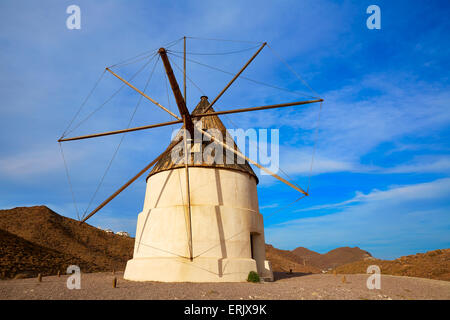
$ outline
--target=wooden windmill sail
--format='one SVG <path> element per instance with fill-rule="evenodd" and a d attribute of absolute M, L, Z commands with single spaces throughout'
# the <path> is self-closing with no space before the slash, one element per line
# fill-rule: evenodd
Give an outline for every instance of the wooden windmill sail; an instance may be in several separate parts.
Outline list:
<path fill-rule="evenodd" d="M 173 121 L 113 131 L 75 137 L 60 137 L 59 142 L 92 138 L 171 125 L 182 124 L 181 129 L 165 150 L 84 218 L 81 222 L 85 222 L 141 176 L 148 171 L 147 188 L 143 212 L 139 214 L 134 255 L 133 259 L 128 262 L 125 277 L 132 280 L 189 281 L 244 281 L 249 271 L 258 271 L 262 276 L 271 277 L 271 266 L 265 260 L 264 237 L 262 217 L 259 212 L 256 191 L 257 177 L 249 163 L 253 164 L 303 194 L 308 195 L 302 188 L 270 171 L 240 152 L 235 143 L 225 143 L 209 132 L 214 129 L 225 137 L 229 135 L 219 116 L 225 114 L 230 114 L 301 105 L 324 101 L 319 99 L 221 111 L 215 111 L 213 106 L 267 44 L 263 43 L 260 47 L 241 69 L 210 103 L 205 95 L 191 113 L 186 105 L 186 82 L 184 78 L 184 97 L 181 92 L 165 49 L 161 48 L 158 52 L 162 60 L 178 109 L 178 115 L 173 113 L 107 67 L 106 70 L 154 104 L 174 117 Z M 222 163 L 209 162 L 204 159 L 197 161 L 193 152 L 184 152 L 185 161 L 179 162 L 174 161 L 172 154 L 175 148 L 183 147 L 185 151 L 195 147 L 187 137 L 193 137 L 197 134 L 204 136 L 211 143 L 220 144 L 224 152 L 242 160 Z"/>

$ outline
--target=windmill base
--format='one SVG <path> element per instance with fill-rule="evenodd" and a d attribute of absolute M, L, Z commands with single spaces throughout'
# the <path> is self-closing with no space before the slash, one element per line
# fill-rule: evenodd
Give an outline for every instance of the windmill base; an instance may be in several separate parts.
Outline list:
<path fill-rule="evenodd" d="M 169 258 L 154 257 L 156 258 L 136 258 L 128 260 L 123 279 L 135 281 L 150 281 L 173 282 L 246 282 L 250 271 L 257 271 L 256 261 L 252 259 L 227 259 L 207 258 L 199 257 L 191 261 L 189 259 L 168 257 Z M 265 270 L 259 275 L 266 280 L 273 280 L 273 276 L 270 262 L 265 260 Z"/>

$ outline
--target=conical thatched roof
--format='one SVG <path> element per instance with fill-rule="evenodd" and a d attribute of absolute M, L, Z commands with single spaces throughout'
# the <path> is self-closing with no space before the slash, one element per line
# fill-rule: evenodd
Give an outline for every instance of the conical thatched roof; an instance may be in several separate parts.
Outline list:
<path fill-rule="evenodd" d="M 231 164 L 227 163 L 226 158 L 226 149 L 223 148 L 224 155 L 223 156 L 223 163 L 216 163 L 211 161 L 207 163 L 204 161 L 199 161 L 199 159 L 195 158 L 193 152 L 191 155 L 191 160 L 188 167 L 198 167 L 221 168 L 245 172 L 254 177 L 258 184 L 258 178 L 246 160 L 245 163 L 238 163 L 235 156 Z M 224 140 L 223 142 L 226 143 L 226 137 L 229 137 L 228 141 L 232 141 L 234 148 L 239 151 L 239 150 L 234 141 L 229 134 L 219 117 L 215 115 L 201 118 L 201 126 L 203 130 L 216 129 L 221 132 Z M 173 163 L 170 151 L 164 157 L 157 162 L 149 174 L 147 178 L 159 172 L 184 167 L 184 163 Z M 209 102 L 206 96 L 202 96 L 200 101 L 194 110 L 192 115 L 203 113 L 205 109 L 209 106 Z M 183 133 L 180 130 L 175 137 L 174 140 L 179 139 Z M 210 144 L 210 140 L 203 142 L 203 149 Z M 208 112 L 214 112 L 213 108 L 209 108 Z M 180 129 L 185 129 L 184 126 Z"/>

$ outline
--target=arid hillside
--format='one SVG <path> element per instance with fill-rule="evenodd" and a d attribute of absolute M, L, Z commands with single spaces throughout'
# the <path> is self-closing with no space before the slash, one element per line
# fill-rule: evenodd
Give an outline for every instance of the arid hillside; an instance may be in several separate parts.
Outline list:
<path fill-rule="evenodd" d="M 297 247 L 296 249 L 292 250 L 292 253 L 306 261 L 310 261 L 320 256 L 321 256 L 321 254 L 303 247 Z"/>
<path fill-rule="evenodd" d="M 312 266 L 304 265 L 303 260 L 294 254 L 290 251 L 286 250 L 282 250 L 275 248 L 271 245 L 266 244 L 266 259 L 271 262 L 273 271 L 278 272 L 290 272 L 290 271 L 298 273 L 320 273 L 321 271 L 320 269 Z"/>
<path fill-rule="evenodd" d="M 71 256 L 92 265 L 93 268 L 98 268 L 103 271 L 116 270 L 124 270 L 127 261 L 132 257 L 134 242 L 133 238 L 126 237 L 108 233 L 87 224 L 81 224 L 77 221 L 60 215 L 45 206 L 36 206 L 32 207 L 20 207 L 8 210 L 0 210 L 0 229 L 6 231 L 30 242 L 40 247 L 53 250 L 53 254 L 59 253 L 65 256 Z M 24 272 L 26 268 L 22 268 Z"/>
<path fill-rule="evenodd" d="M 17 278 L 36 277 L 39 273 L 44 276 L 57 274 L 59 270 L 63 274 L 65 274 L 67 267 L 74 264 L 79 266 L 85 272 L 93 272 L 100 271 L 103 269 L 92 263 L 89 263 L 81 259 L 52 249 L 46 248 L 26 240 L 8 232 L 0 229 L 0 255 L 1 259 L 0 268 L 0 279 L 13 278 Z"/>
<path fill-rule="evenodd" d="M 334 249 L 324 254 L 321 254 L 302 247 L 298 247 L 291 252 L 299 258 L 300 258 L 301 263 L 307 265 L 324 270 L 331 268 L 335 268 L 341 265 L 353 262 L 373 259 L 370 253 L 361 249 L 357 247 L 352 248 L 350 247 L 342 247 Z"/>
<path fill-rule="evenodd" d="M 450 249 L 440 249 L 438 250 L 431 251 L 424 253 L 419 253 L 414 255 L 404 256 L 394 260 L 382 260 L 378 259 L 359 261 L 337 267 L 336 270 L 339 273 L 349 274 L 362 273 L 366 273 L 368 265 L 379 265 L 382 274 L 416 277 L 450 281 Z"/>

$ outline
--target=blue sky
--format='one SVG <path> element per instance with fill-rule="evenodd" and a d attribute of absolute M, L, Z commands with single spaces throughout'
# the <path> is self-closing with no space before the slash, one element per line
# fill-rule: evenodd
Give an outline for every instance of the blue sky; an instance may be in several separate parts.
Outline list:
<path fill-rule="evenodd" d="M 300 92 L 296 94 L 258 85 L 240 78 L 215 105 L 220 110 L 304 99 L 314 95 L 276 56 L 281 56 L 325 101 L 322 110 L 310 187 L 311 196 L 284 210 L 274 213 L 299 197 L 297 192 L 269 177 L 261 177 L 258 191 L 261 211 L 265 218 L 266 241 L 283 250 L 303 246 L 322 253 L 339 246 L 358 246 L 381 258 L 391 258 L 450 246 L 450 143 L 449 38 L 448 3 L 444 1 L 417 2 L 405 1 L 135 1 L 1 1 L 0 6 L 0 97 L 0 208 L 44 204 L 61 214 L 72 217 L 76 215 L 57 140 L 65 129 L 105 67 L 185 36 L 269 42 L 270 48 L 265 48 L 243 75 L 253 79 Z M 305 107 L 222 117 L 227 128 L 280 128 L 280 166 L 298 185 L 307 186 L 317 120 L 318 104 Z M 84 212 L 121 137 L 111 137 L 63 144 L 78 209 Z M 171 128 L 126 134 L 115 160 L 91 206 L 95 206 L 162 151 L 170 140 Z M 146 181 L 140 179 L 89 221 L 93 225 L 134 232 L 137 215 L 142 209 Z M 74 135 L 126 128 L 140 95 L 127 88 L 123 88 L 108 104 L 73 131 Z M 235 73 L 256 49 L 255 44 L 188 39 L 188 51 L 193 53 L 250 50 L 222 56 L 192 55 L 188 58 Z M 202 93 L 213 99 L 231 77 L 193 63 L 188 63 L 188 75 L 200 89 L 188 82 L 188 107 L 192 110 Z M 75 123 L 85 117 L 122 84 L 106 73 L 104 78 Z M 169 120 L 171 116 L 142 100 L 132 122 L 132 127 Z M 155 99 L 177 111 L 173 98 L 167 96 L 164 72 L 159 62 L 148 87 Z M 71 3 L 81 7 L 81 30 L 68 30 L 66 9 Z M 381 30 L 368 30 L 366 8 L 375 3 L 381 8 Z M 116 68 L 124 77 L 129 77 L 148 60 Z M 142 89 L 153 66 L 152 62 L 132 81 Z M 172 55 L 171 60 L 181 67 L 182 60 Z M 181 43 L 177 43 L 171 50 L 182 51 Z"/>

